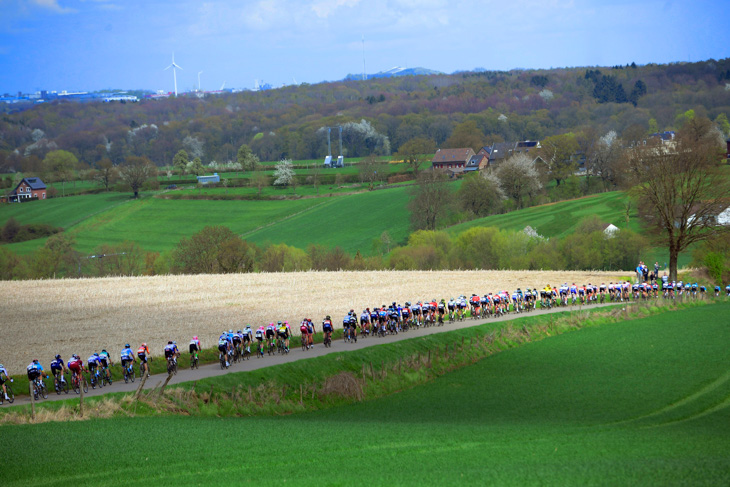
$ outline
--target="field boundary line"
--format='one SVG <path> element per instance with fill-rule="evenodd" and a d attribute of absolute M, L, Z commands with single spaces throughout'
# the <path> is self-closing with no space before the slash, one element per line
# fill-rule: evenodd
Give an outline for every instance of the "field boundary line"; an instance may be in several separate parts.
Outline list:
<path fill-rule="evenodd" d="M 278 224 L 305 213 L 319 207 L 332 203 L 332 201 L 325 201 L 291 214 L 262 226 L 256 228 L 243 233 L 238 235 L 242 238 L 248 236 L 264 229 Z"/>
<path fill-rule="evenodd" d="M 70 223 L 68 227 L 64 229 L 64 231 L 72 228 L 100 214 L 117 207 L 127 203 L 132 200 L 125 200 L 127 201 L 122 201 L 113 205 L 97 211 L 88 215 L 85 217 L 74 221 Z"/>
<path fill-rule="evenodd" d="M 643 428 L 656 428 L 671 425 L 677 424 L 697 419 L 709 415 L 726 408 L 730 406 L 730 394 L 718 403 L 703 410 L 697 413 L 681 419 L 669 421 L 662 423 L 654 425 L 646 426 Z"/>
<path fill-rule="evenodd" d="M 652 418 L 674 410 L 696 401 L 699 398 L 715 390 L 730 380 L 730 369 L 711 383 L 697 391 L 679 400 L 664 407 L 641 416 L 613 423 L 609 423 L 613 425 L 628 423 Z M 730 397 L 724 401 L 726 402 L 730 401 Z M 669 423 L 661 423 L 665 425 Z"/>

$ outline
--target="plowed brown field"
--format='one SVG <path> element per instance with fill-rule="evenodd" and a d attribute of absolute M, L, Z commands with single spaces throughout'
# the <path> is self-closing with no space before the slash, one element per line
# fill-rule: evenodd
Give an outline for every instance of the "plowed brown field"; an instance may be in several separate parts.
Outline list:
<path fill-rule="evenodd" d="M 378 271 L 374 272 L 318 272 L 144 277 L 0 282 L 2 329 L 0 344 L 0 360 L 12 374 L 19 374 L 33 358 L 38 358 L 46 368 L 55 353 L 61 353 L 65 361 L 71 353 L 79 353 L 84 359 L 94 352 L 106 347 L 116 360 L 122 345 L 128 342 L 135 348 L 145 340 L 155 355 L 159 354 L 167 340 L 176 340 L 184 351 L 192 335 L 199 335 L 204 347 L 210 347 L 223 330 L 241 328 L 247 324 L 255 326 L 278 320 L 288 320 L 296 332 L 301 318 L 310 317 L 318 324 L 329 313 L 337 326 L 350 308 L 360 313 L 363 308 L 398 302 L 450 298 L 458 295 L 540 287 L 568 282 L 583 284 L 617 281 L 628 273 L 527 271 L 444 271 L 422 272 Z"/>

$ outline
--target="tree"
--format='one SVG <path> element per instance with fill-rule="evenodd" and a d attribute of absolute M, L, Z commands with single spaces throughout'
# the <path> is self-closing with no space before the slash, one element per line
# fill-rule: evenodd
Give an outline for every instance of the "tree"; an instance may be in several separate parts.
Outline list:
<path fill-rule="evenodd" d="M 181 175 L 185 175 L 188 167 L 189 161 L 188 153 L 183 149 L 182 149 L 177 152 L 173 158 L 173 167 L 179 171 Z"/>
<path fill-rule="evenodd" d="M 295 175 L 292 165 L 291 159 L 281 159 L 275 167 L 274 177 L 276 178 L 273 184 L 276 186 L 288 186 L 291 182 Z"/>
<path fill-rule="evenodd" d="M 257 188 L 258 192 L 259 197 L 263 188 L 269 184 L 269 180 L 267 175 L 262 172 L 255 172 L 251 177 L 250 181 L 250 185 Z"/>
<path fill-rule="evenodd" d="M 676 280 L 678 255 L 692 244 L 722 235 L 727 235 L 728 229 L 717 223 L 717 215 L 727 206 L 726 198 L 730 191 L 730 179 L 723 173 L 720 163 L 723 155 L 711 122 L 703 117 L 691 117 L 677 134 L 674 146 L 639 146 L 627 152 L 627 166 L 633 187 L 631 191 L 638 199 L 640 215 L 657 242 L 668 247 L 670 280 Z"/>
<path fill-rule="evenodd" d="M 499 186 L 499 180 L 492 174 L 484 174 L 480 172 L 475 172 L 465 177 L 459 189 L 456 194 L 456 198 L 461 209 L 478 217 L 490 215 L 498 212 L 506 195 Z"/>
<path fill-rule="evenodd" d="M 97 163 L 98 168 L 94 174 L 94 180 L 103 186 L 108 192 L 113 184 L 117 181 L 119 176 L 117 168 L 108 158 L 104 158 Z"/>
<path fill-rule="evenodd" d="M 237 161 L 241 166 L 242 170 L 255 171 L 259 163 L 259 159 L 257 155 L 253 153 L 248 145 L 242 144 L 237 153 Z"/>
<path fill-rule="evenodd" d="M 43 160 L 43 164 L 46 170 L 53 173 L 55 179 L 62 182 L 62 196 L 65 196 L 65 183 L 73 178 L 73 171 L 78 162 L 76 156 L 69 152 L 64 150 L 55 150 L 48 153 Z"/>
<path fill-rule="evenodd" d="M 445 146 L 449 148 L 470 148 L 478 150 L 484 143 L 485 135 L 482 130 L 479 129 L 475 121 L 469 120 L 456 125 L 451 135 L 446 141 Z"/>
<path fill-rule="evenodd" d="M 207 273 L 220 273 L 249 272 L 253 270 L 254 258 L 255 253 L 254 248 L 225 226 L 207 226 L 189 238 L 183 238 L 173 252 L 173 270 L 177 272 L 194 274 Z"/>
<path fill-rule="evenodd" d="M 609 186 L 618 184 L 621 172 L 619 166 L 623 152 L 623 145 L 615 131 L 610 131 L 603 136 L 599 138 L 588 169 L 603 182 L 604 188 L 608 189 Z"/>
<path fill-rule="evenodd" d="M 363 159 L 357 166 L 359 175 L 361 182 L 368 184 L 372 191 L 373 186 L 376 181 L 382 181 L 387 173 L 387 162 L 380 159 L 374 154 L 371 154 Z"/>
<path fill-rule="evenodd" d="M 451 190 L 447 184 L 448 179 L 445 173 L 440 170 L 428 170 L 420 173 L 416 184 L 410 191 L 412 198 L 408 206 L 411 212 L 411 222 L 414 229 L 420 229 L 435 230 L 439 219 L 444 215 L 453 198 Z"/>
<path fill-rule="evenodd" d="M 204 168 L 201 160 L 198 156 L 194 160 L 189 163 L 189 168 L 190 172 L 196 176 L 199 176 L 205 172 L 205 168 Z"/>
<path fill-rule="evenodd" d="M 400 146 L 395 158 L 402 160 L 412 168 L 414 175 L 418 175 L 420 167 L 423 163 L 429 161 L 436 148 L 434 142 L 430 139 L 422 137 L 417 137 L 409 140 Z"/>
<path fill-rule="evenodd" d="M 517 208 L 521 208 L 523 205 L 524 198 L 532 196 L 543 187 L 540 181 L 539 174 L 531 157 L 524 153 L 518 153 L 501 163 L 496 172 L 496 176 L 499 181 L 499 186 L 506 195 L 514 200 Z"/>
<path fill-rule="evenodd" d="M 577 170 L 577 164 L 572 158 L 579 148 L 576 138 L 572 133 L 547 137 L 541 141 L 541 149 L 539 149 L 539 154 L 545 162 L 551 179 L 555 179 L 557 184 L 559 185 Z"/>
<path fill-rule="evenodd" d="M 142 186 L 153 174 L 155 169 L 154 167 L 147 157 L 128 156 L 125 161 L 121 166 L 119 171 L 121 179 L 129 185 L 134 194 L 134 198 L 138 198 L 139 190 Z"/>

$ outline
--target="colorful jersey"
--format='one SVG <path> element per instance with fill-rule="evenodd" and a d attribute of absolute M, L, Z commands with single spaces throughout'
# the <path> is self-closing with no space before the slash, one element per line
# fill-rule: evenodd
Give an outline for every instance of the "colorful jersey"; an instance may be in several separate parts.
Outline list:
<path fill-rule="evenodd" d="M 89 366 L 95 365 L 100 365 L 101 360 L 100 357 L 93 355 L 89 357 L 87 361 Z"/>
<path fill-rule="evenodd" d="M 133 360 L 133 351 L 129 348 L 123 348 L 120 354 L 122 360 Z"/>
<path fill-rule="evenodd" d="M 149 355 L 149 348 L 146 346 L 140 346 L 137 351 L 138 356 L 139 355 L 141 354 L 145 354 Z"/>
<path fill-rule="evenodd" d="M 55 359 L 51 362 L 50 367 L 51 365 L 51 370 L 62 370 L 64 367 L 64 363 L 62 359 Z"/>

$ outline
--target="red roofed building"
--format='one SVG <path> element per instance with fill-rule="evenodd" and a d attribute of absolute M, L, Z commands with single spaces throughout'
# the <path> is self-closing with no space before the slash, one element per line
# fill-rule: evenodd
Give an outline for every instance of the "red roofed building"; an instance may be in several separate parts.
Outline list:
<path fill-rule="evenodd" d="M 473 149 L 469 148 L 460 148 L 456 149 L 438 149 L 435 154 L 432 160 L 432 165 L 433 169 L 451 170 L 454 174 L 459 173 L 464 171 L 471 158 L 475 155 Z"/>

